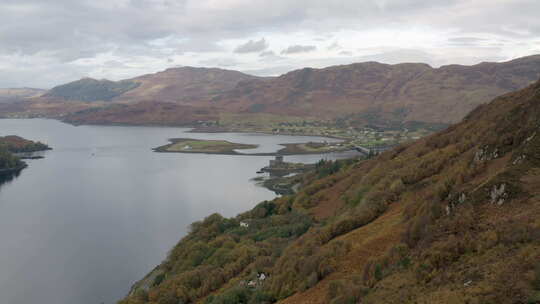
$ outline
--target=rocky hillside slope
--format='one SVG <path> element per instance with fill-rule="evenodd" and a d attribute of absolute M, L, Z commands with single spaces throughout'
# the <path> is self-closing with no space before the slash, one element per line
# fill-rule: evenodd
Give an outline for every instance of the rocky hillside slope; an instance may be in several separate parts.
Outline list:
<path fill-rule="evenodd" d="M 384 153 L 370 160 L 319 163 L 315 172 L 304 177 L 304 183 L 297 194 L 263 202 L 250 211 L 228 220 L 216 214 L 193 224 L 190 232 L 171 252 L 167 259 L 134 287 L 122 304 L 157 303 L 381 303 L 537 303 L 540 299 L 540 118 L 540 81 L 522 90 L 504 95 L 474 110 L 462 122 L 434 135 Z"/>

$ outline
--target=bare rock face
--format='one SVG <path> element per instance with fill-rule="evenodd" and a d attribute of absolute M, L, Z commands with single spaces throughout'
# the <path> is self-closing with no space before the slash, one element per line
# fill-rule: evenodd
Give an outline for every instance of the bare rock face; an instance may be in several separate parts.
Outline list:
<path fill-rule="evenodd" d="M 508 197 L 508 193 L 506 191 L 506 185 L 507 184 L 503 183 L 502 184 L 493 186 L 493 187 L 490 192 L 490 196 L 491 202 L 492 204 L 496 204 L 500 206 L 503 204 Z"/>
<path fill-rule="evenodd" d="M 479 149 L 475 154 L 474 158 L 475 162 L 479 162 L 488 161 L 498 158 L 500 155 L 498 148 L 495 148 L 490 150 L 488 146 Z"/>

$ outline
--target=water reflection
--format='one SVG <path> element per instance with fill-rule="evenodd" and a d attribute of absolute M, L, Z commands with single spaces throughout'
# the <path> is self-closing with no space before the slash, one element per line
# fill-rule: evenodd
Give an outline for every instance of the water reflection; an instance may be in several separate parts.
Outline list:
<path fill-rule="evenodd" d="M 0 191 L 4 184 L 7 184 L 11 182 L 17 178 L 21 173 L 21 171 L 16 171 L 16 172 L 8 174 L 0 175 Z"/>

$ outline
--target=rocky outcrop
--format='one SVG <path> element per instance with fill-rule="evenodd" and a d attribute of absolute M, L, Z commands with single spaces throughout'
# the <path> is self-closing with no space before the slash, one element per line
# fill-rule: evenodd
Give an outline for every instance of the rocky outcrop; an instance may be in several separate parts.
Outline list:
<path fill-rule="evenodd" d="M 503 184 L 493 186 L 490 191 L 489 195 L 491 204 L 496 204 L 500 206 L 504 203 L 506 199 L 508 199 L 509 195 L 507 192 L 507 186 L 505 183 L 501 183 Z"/>

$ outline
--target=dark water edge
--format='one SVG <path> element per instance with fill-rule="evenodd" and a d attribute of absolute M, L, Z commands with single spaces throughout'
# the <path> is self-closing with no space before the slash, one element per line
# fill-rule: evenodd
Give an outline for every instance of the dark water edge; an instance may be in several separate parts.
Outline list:
<path fill-rule="evenodd" d="M 6 184 L 12 181 L 18 177 L 21 173 L 22 170 L 28 166 L 26 165 L 17 168 L 0 170 L 0 187 L 2 187 L 2 185 Z"/>

